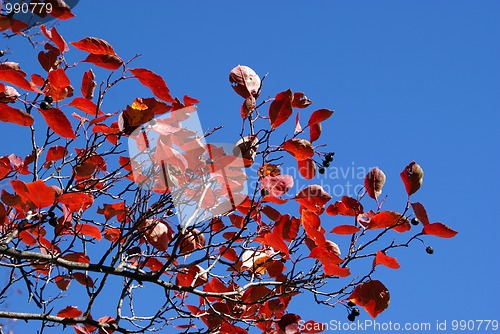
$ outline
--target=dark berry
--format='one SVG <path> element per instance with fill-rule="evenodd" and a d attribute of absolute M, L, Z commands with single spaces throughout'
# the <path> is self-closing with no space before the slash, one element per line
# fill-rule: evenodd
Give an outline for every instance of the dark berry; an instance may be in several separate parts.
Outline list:
<path fill-rule="evenodd" d="M 329 162 L 325 160 L 326 161 L 323 161 L 322 165 L 325 167 L 329 167 L 330 165 L 330 163 Z"/>
<path fill-rule="evenodd" d="M 210 158 L 206 160 L 206 164 L 214 164 L 214 160 Z"/>
<path fill-rule="evenodd" d="M 434 252 L 433 248 L 431 246 L 427 246 L 426 251 L 428 254 L 433 254 Z"/>
<path fill-rule="evenodd" d="M 54 212 L 53 211 L 49 211 L 51 212 L 48 212 L 48 216 L 51 218 L 55 218 L 56 216 Z"/>
<path fill-rule="evenodd" d="M 333 161 L 333 157 L 334 153 L 329 153 L 325 155 L 325 160 L 329 162 L 332 162 Z"/>
<path fill-rule="evenodd" d="M 43 110 L 48 110 L 52 108 L 52 105 L 49 103 L 45 101 L 42 101 L 40 104 L 40 108 Z"/>
<path fill-rule="evenodd" d="M 54 227 L 58 226 L 57 225 L 57 221 L 56 217 L 50 217 L 48 222 L 49 224 L 50 225 Z"/>
<path fill-rule="evenodd" d="M 325 168 L 323 167 L 319 167 L 318 170 L 319 174 L 324 174 L 325 172 Z"/>
<path fill-rule="evenodd" d="M 268 195 L 269 193 L 270 192 L 266 189 L 261 189 L 261 196 L 264 197 Z"/>
<path fill-rule="evenodd" d="M 349 321 L 354 322 L 356 318 L 357 317 L 352 314 L 349 314 L 347 318 L 348 318 Z"/>
<path fill-rule="evenodd" d="M 418 225 L 420 222 L 418 218 L 414 218 L 411 220 L 411 224 L 414 225 Z"/>
<path fill-rule="evenodd" d="M 50 104 L 53 103 L 53 99 L 52 96 L 51 96 L 48 95 L 44 97 L 44 101 Z"/>
<path fill-rule="evenodd" d="M 351 314 L 355 316 L 355 317 L 360 315 L 360 312 L 358 308 L 354 308 L 351 310 Z"/>
<path fill-rule="evenodd" d="M 0 50 L 0 57 L 1 57 L 5 55 L 5 51 L 4 50 Z"/>
<path fill-rule="evenodd" d="M 354 302 L 350 301 L 346 304 L 348 305 L 346 306 L 353 307 L 356 305 Z"/>

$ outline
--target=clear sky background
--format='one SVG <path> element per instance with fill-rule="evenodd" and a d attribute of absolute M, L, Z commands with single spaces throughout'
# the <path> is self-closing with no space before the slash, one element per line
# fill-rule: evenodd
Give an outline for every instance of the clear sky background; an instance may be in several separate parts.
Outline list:
<path fill-rule="evenodd" d="M 135 63 L 163 75 L 174 96 L 186 94 L 200 99 L 199 112 L 204 127 L 227 126 L 215 139 L 236 141 L 241 121 L 239 114 L 241 98 L 233 92 L 228 81 L 229 70 L 238 64 L 249 65 L 261 76 L 269 72 L 261 96 L 266 97 L 287 89 L 304 92 L 314 103 L 303 115 L 319 108 L 335 109 L 336 113 L 323 126 L 324 133 L 321 140 L 336 152 L 334 167 L 340 170 L 378 166 L 388 175 L 384 193 L 388 195 L 387 209 L 404 209 L 405 191 L 398 174 L 413 159 L 425 170 L 424 184 L 412 200 L 425 204 L 431 220 L 445 223 L 460 232 L 454 239 L 424 238 L 436 250 L 434 255 L 428 255 L 421 244 L 389 254 L 397 257 L 401 265 L 399 271 L 380 267 L 374 277 L 384 282 L 391 292 L 391 306 L 376 319 L 380 322 L 429 322 L 459 320 L 500 319 L 498 279 L 500 275 L 498 217 L 499 202 L 500 50 L 500 1 L 439 1 L 264 1 L 240 2 L 94 1 L 81 1 L 74 10 L 76 18 L 60 24 L 57 28 L 67 41 L 75 41 L 87 36 L 101 37 L 111 43 L 121 58 L 128 59 L 137 53 L 143 54 Z M 328 321 L 335 319 L 346 321 L 347 312 L 341 307 L 332 310 L 301 300 L 290 306 L 290 312 L 299 313 L 305 320 Z M 137 92 L 117 89 L 115 95 L 110 95 L 103 109 L 112 113 L 131 103 Z M 12 132 L 3 132 L 0 155 L 14 153 L 17 145 L 7 139 Z M 359 178 L 330 177 L 333 185 L 362 184 Z M 22 64 L 28 62 L 15 49 L 16 42 L 12 41 L 10 58 Z M 336 225 L 336 218 L 324 217 L 323 224 L 327 230 Z M 72 57 L 84 56 L 75 50 Z M 363 312 L 361 320 L 370 317 Z"/>

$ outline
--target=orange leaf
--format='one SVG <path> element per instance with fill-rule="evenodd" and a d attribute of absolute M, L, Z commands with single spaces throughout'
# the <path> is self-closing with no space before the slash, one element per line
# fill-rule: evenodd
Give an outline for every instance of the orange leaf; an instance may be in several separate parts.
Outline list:
<path fill-rule="evenodd" d="M 269 110 L 269 117 L 272 129 L 274 129 L 285 122 L 292 114 L 292 100 L 293 96 L 292 92 L 289 88 L 289 90 L 278 93 L 275 98 L 270 105 Z"/>
<path fill-rule="evenodd" d="M 28 183 L 26 184 L 27 192 L 29 199 L 36 207 L 41 208 L 45 207 L 50 206 L 54 203 L 55 195 L 55 191 L 53 188 L 46 185 L 43 180 L 36 180 L 38 181 Z"/>
<path fill-rule="evenodd" d="M 311 159 L 304 159 L 306 160 L 302 160 L 298 161 L 298 166 L 299 172 L 305 179 L 309 180 L 315 177 L 316 173 L 316 163 Z"/>
<path fill-rule="evenodd" d="M 438 222 L 430 224 L 426 225 L 425 225 L 423 229 L 423 233 L 443 238 L 450 238 L 455 236 L 458 232 L 453 230 L 448 226 L 444 224 Z"/>
<path fill-rule="evenodd" d="M 81 316 L 83 312 L 77 309 L 77 307 L 73 306 L 68 306 L 58 312 L 57 315 L 58 317 L 65 318 L 75 318 Z"/>
<path fill-rule="evenodd" d="M 99 55 L 115 55 L 115 52 L 112 46 L 106 41 L 102 39 L 93 37 L 87 37 L 79 41 L 73 42 L 69 42 L 78 49 L 84 51 L 94 54 Z"/>
<path fill-rule="evenodd" d="M 63 158 L 67 152 L 66 148 L 62 146 L 53 146 L 48 149 L 46 157 L 46 162 L 59 160 Z"/>
<path fill-rule="evenodd" d="M 103 68 L 111 70 L 116 70 L 122 66 L 123 64 L 123 60 L 119 57 L 115 55 L 111 54 L 89 54 L 85 60 L 82 62 L 88 62 L 100 67 Z"/>
<path fill-rule="evenodd" d="M 90 70 L 84 73 L 82 80 L 81 90 L 83 97 L 90 100 L 93 98 L 94 92 L 96 86 L 96 82 L 94 81 L 95 77 L 94 73 L 93 72 L 91 68 Z"/>
<path fill-rule="evenodd" d="M 332 229 L 331 233 L 333 233 L 343 235 L 350 235 L 359 232 L 360 228 L 356 226 L 350 225 L 339 225 Z"/>
<path fill-rule="evenodd" d="M 157 271 L 162 269 L 164 265 L 164 263 L 158 259 L 157 258 L 149 257 L 144 262 L 144 266 L 148 268 L 153 271 Z"/>
<path fill-rule="evenodd" d="M 327 109 L 318 109 L 312 113 L 309 119 L 308 124 L 310 126 L 314 124 L 316 124 L 328 119 L 332 114 L 333 116 L 334 111 Z"/>
<path fill-rule="evenodd" d="M 76 137 L 75 133 L 74 133 L 70 122 L 67 118 L 62 111 L 56 108 L 52 108 L 48 110 L 44 110 L 37 108 L 42 115 L 49 127 L 57 134 L 62 137 L 71 139 L 75 139 Z"/>
<path fill-rule="evenodd" d="M 400 176 L 405 186 L 405 187 L 409 197 L 416 192 L 422 185 L 424 173 L 421 167 L 413 160 L 400 174 Z"/>
<path fill-rule="evenodd" d="M 371 281 L 360 283 L 354 290 L 348 298 L 351 301 L 364 308 L 369 314 L 373 318 L 375 318 L 389 306 L 390 298 L 390 294 L 386 287 L 378 280 L 371 280 Z"/>
<path fill-rule="evenodd" d="M 411 204 L 414 212 L 416 216 L 419 220 L 424 226 L 430 224 L 427 213 L 424 207 L 421 203 L 417 202 Z"/>
<path fill-rule="evenodd" d="M 62 37 L 57 31 L 55 27 L 53 27 L 49 30 L 46 29 L 45 25 L 41 25 L 40 28 L 43 34 L 56 45 L 60 52 L 64 52 L 69 51 L 69 47 L 68 46 Z"/>
<path fill-rule="evenodd" d="M 166 102 L 176 102 L 171 96 L 169 92 L 170 92 L 163 78 L 157 74 L 147 69 L 143 68 L 137 68 L 128 70 L 145 86 L 148 87 L 152 91 L 155 96 Z"/>
<path fill-rule="evenodd" d="M 102 110 L 97 111 L 97 105 L 93 102 L 92 101 L 85 98 L 77 97 L 76 97 L 68 104 L 86 113 L 87 114 L 95 116 L 97 114 L 103 114 Z"/>
<path fill-rule="evenodd" d="M 393 269 L 397 269 L 401 267 L 400 266 L 396 258 L 385 255 L 381 250 L 377 251 L 375 259 L 374 259 L 372 267 L 374 268 L 377 265 L 383 265 Z"/>
<path fill-rule="evenodd" d="M 94 238 L 100 241 L 102 237 L 100 229 L 98 227 L 88 224 L 78 224 L 75 229 L 78 234 L 80 234 Z"/>
<path fill-rule="evenodd" d="M 29 126 L 33 125 L 34 121 L 34 117 L 31 115 L 19 109 L 11 107 L 5 103 L 0 103 L 0 121 L 14 123 L 23 126 Z"/>
<path fill-rule="evenodd" d="M 304 139 L 297 138 L 293 138 L 286 141 L 282 146 L 282 148 L 293 156 L 298 161 L 312 158 L 314 154 L 314 150 L 310 142 Z"/>

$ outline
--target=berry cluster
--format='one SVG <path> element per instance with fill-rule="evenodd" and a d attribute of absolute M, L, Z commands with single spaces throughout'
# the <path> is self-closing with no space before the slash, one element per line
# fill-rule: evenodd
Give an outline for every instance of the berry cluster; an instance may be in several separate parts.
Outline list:
<path fill-rule="evenodd" d="M 333 158 L 335 154 L 334 152 L 330 152 L 330 153 L 325 154 L 324 159 L 322 162 L 322 167 L 321 165 L 318 169 L 319 174 L 324 174 L 325 172 L 325 168 L 328 168 L 333 160 Z"/>
<path fill-rule="evenodd" d="M 53 98 L 50 96 L 45 96 L 44 101 L 43 100 L 40 104 L 40 108 L 43 110 L 48 110 L 52 108 Z"/>
<path fill-rule="evenodd" d="M 350 309 L 350 314 L 349 312 L 348 319 L 349 321 L 354 322 L 357 316 L 358 317 L 360 314 L 360 310 L 356 307 L 353 306 L 357 305 L 351 301 L 349 301 L 347 305 Z"/>

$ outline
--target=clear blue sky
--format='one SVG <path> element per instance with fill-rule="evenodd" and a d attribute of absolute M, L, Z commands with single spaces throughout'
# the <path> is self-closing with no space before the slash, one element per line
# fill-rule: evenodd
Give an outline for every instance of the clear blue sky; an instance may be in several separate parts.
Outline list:
<path fill-rule="evenodd" d="M 135 65 L 147 67 L 164 76 L 174 96 L 186 94 L 200 99 L 199 108 L 203 126 L 207 128 L 223 124 L 227 126 L 220 136 L 221 140 L 238 134 L 231 132 L 231 126 L 240 126 L 239 108 L 242 100 L 232 90 L 227 79 L 230 69 L 238 64 L 249 65 L 261 75 L 269 72 L 262 95 L 270 96 L 287 89 L 304 92 L 314 103 L 313 107 L 335 109 L 336 113 L 324 126 L 322 141 L 328 143 L 336 155 L 335 168 L 367 168 L 378 165 L 386 174 L 388 179 L 383 193 L 389 195 L 388 208 L 403 210 L 405 195 L 398 173 L 413 159 L 425 170 L 424 185 L 413 199 L 425 204 L 431 220 L 447 223 L 460 233 L 454 239 L 424 238 L 434 248 L 436 254 L 429 256 L 420 244 L 391 253 L 401 264 L 399 271 L 380 267 L 374 277 L 383 281 L 391 292 L 391 306 L 376 319 L 381 322 L 431 322 L 453 320 L 500 319 L 498 303 L 500 291 L 495 284 L 500 274 L 498 220 L 495 212 L 499 207 L 499 183 L 500 67 L 500 1 L 380 1 L 304 1 L 202 2 L 176 3 L 164 1 L 81 1 L 74 10 L 76 18 L 60 24 L 57 28 L 67 41 L 75 41 L 87 36 L 101 37 L 111 43 L 121 58 L 128 59 L 138 52 L 142 54 Z M 291 305 L 290 311 L 300 314 L 305 320 L 328 321 L 332 319 L 346 320 L 346 312 L 341 306 L 334 311 L 301 301 Z M 105 111 L 112 112 L 130 103 L 133 90 L 115 95 L 104 107 Z M 0 155 L 10 153 L 16 146 L 5 142 L 9 133 L 2 133 Z M 344 186 L 348 182 L 359 184 L 362 180 L 341 178 L 331 181 Z M 337 224 L 334 218 L 325 218 L 322 223 L 328 231 Z M 12 60 L 24 63 L 11 42 Z M 73 58 L 82 54 L 73 52 Z"/>

